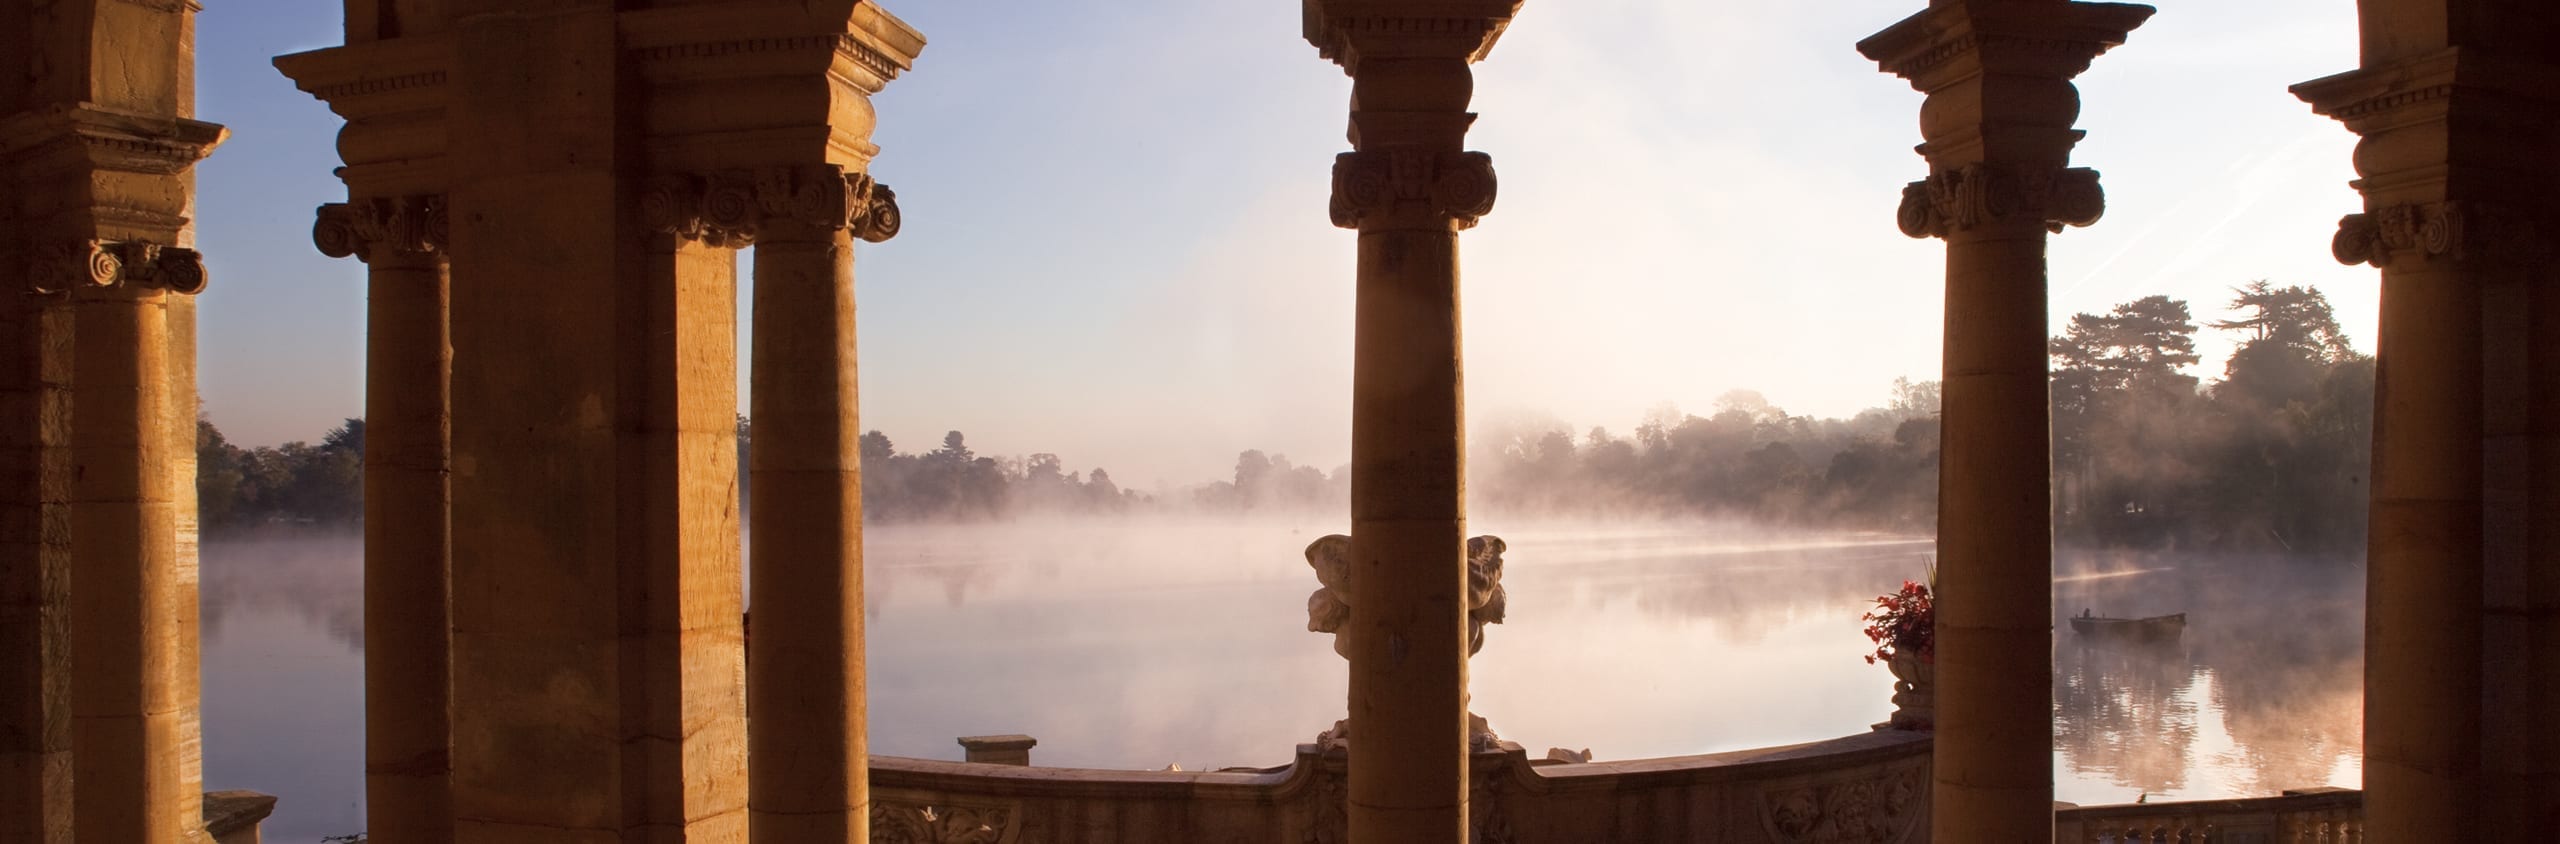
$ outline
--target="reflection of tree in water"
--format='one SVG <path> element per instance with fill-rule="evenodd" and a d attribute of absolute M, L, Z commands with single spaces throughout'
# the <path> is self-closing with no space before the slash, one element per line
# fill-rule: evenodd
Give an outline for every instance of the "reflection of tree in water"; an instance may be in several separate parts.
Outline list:
<path fill-rule="evenodd" d="M 2067 640 L 2057 644 L 2054 683 L 2056 745 L 2073 772 L 2105 774 L 2115 784 L 2145 792 L 2170 792 L 2185 788 L 2198 726 L 2196 704 L 2183 698 L 2200 673 L 2178 645 L 2093 644 Z"/>
<path fill-rule="evenodd" d="M 2188 621 L 2182 642 L 2157 654 L 2086 644 L 2057 619 L 2056 744 L 2073 770 L 2109 775 L 2116 784 L 2146 791 L 2178 790 L 2189 767 L 2199 763 L 2233 773 L 2232 793 L 2197 796 L 2263 796 L 2289 789 L 2329 784 L 2332 770 L 2361 754 L 2361 669 L 2362 569 L 2352 562 L 2268 556 L 2141 554 L 2071 554 L 2058 568 L 2056 607 L 2065 616 L 2087 606 L 2100 614 L 2126 618 L 2185 611 Z M 2189 758 L 2198 720 L 2192 685 L 2200 677 L 2209 681 L 2203 704 L 2218 717 L 2233 746 L 2202 760 Z"/>
<path fill-rule="evenodd" d="M 2273 794 L 2285 789 L 2325 785 L 2341 761 L 2361 754 L 2362 704 L 2361 662 L 2362 570 L 2257 559 L 2253 565 L 2228 567 L 2214 574 L 2209 592 L 2247 597 L 2236 602 L 2252 623 L 2190 628 L 2199 658 L 2217 667 L 2211 696 L 2236 744 L 2227 762 L 2250 772 L 2249 794 Z"/>

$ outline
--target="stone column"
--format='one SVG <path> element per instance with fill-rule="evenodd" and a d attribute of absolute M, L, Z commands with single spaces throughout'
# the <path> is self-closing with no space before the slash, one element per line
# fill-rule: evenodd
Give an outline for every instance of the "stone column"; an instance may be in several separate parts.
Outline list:
<path fill-rule="evenodd" d="M 90 244 L 57 253 L 59 277 L 84 284 L 69 292 L 73 317 L 70 535 L 76 554 L 72 564 L 71 617 L 74 814 L 81 840 L 128 842 L 195 841 L 201 834 L 196 699 L 192 554 L 182 554 L 179 499 L 194 493 L 192 472 L 180 475 L 181 464 L 192 464 L 192 441 L 178 442 L 168 421 L 193 392 L 176 390 L 177 337 L 192 338 L 192 331 L 172 332 L 169 298 L 202 290 L 203 266 L 193 251 L 141 243 Z"/>
<path fill-rule="evenodd" d="M 2048 380 L 2045 246 L 2048 233 L 2095 222 L 2104 206 L 2095 171 L 2068 166 L 2079 102 L 2070 80 L 2152 14 L 2147 5 L 1947 0 L 1859 43 L 1858 50 L 1927 95 L 1920 123 L 1931 176 L 1906 187 L 1899 222 L 1906 235 L 1947 240 L 1943 418 L 1936 607 L 1937 716 L 1932 791 L 1933 836 L 1939 841 L 2031 841 L 2052 837 L 2050 418 Z"/>
<path fill-rule="evenodd" d="M 899 227 L 894 194 L 858 172 L 817 165 L 789 170 L 805 184 L 835 184 L 825 203 L 766 219 L 754 236 L 753 348 L 751 352 L 750 539 L 754 565 L 751 601 L 758 632 L 748 645 L 752 837 L 776 841 L 859 841 L 868 839 L 868 811 L 862 529 L 853 241 L 886 241 Z"/>
<path fill-rule="evenodd" d="M 2553 596 L 2560 591 L 2560 482 L 2554 479 L 2555 347 L 2560 347 L 2550 233 L 2560 176 L 2550 152 L 2560 141 L 2560 71 L 2548 58 L 2560 25 L 2546 14 L 2476 10 L 2445 3 L 2408 0 L 2364 5 L 2363 68 L 2295 86 L 2294 92 L 2362 137 L 2354 159 L 2366 211 L 2343 218 L 2333 248 L 2340 261 L 2378 266 L 2382 285 L 2366 615 L 2364 777 L 2369 837 L 2375 840 L 2524 840 L 2546 833 L 2560 809 L 2553 758 L 2539 754 L 2560 749 L 2549 712 L 2560 705 Z"/>
<path fill-rule="evenodd" d="M 1310 2 L 1306 36 L 1353 77 L 1349 138 L 1355 150 L 1336 158 L 1330 214 L 1336 225 L 1359 230 L 1352 438 L 1352 592 L 1359 608 L 1348 628 L 1349 828 L 1353 842 L 1460 842 L 1468 833 L 1467 598 L 1463 389 L 1459 301 L 1458 234 L 1492 209 L 1496 183 L 1489 155 L 1464 151 L 1474 62 L 1485 56 L 1520 5 L 1517 1 L 1448 4 Z"/>
<path fill-rule="evenodd" d="M 451 757 L 451 564 L 448 538 L 450 445 L 448 306 L 449 280 L 443 253 L 447 229 L 440 195 L 367 199 L 321 207 L 313 235 L 320 251 L 333 257 L 359 256 L 368 266 L 366 433 L 364 460 L 366 795 L 371 840 L 386 844 L 430 844 L 452 840 Z"/>

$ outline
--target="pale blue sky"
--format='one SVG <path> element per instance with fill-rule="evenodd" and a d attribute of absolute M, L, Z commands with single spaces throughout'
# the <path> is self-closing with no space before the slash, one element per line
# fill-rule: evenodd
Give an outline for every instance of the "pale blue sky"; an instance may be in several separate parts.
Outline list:
<path fill-rule="evenodd" d="M 865 423 L 918 450 L 956 427 L 983 453 L 1058 452 L 1076 470 L 1105 465 L 1126 485 L 1184 484 L 1226 475 L 1238 450 L 1255 446 L 1329 469 L 1347 459 L 1353 235 L 1326 222 L 1331 157 L 1342 149 L 1347 79 L 1301 40 L 1295 0 L 910 0 L 889 5 L 932 41 L 914 70 L 879 97 L 877 178 L 898 188 L 907 226 L 894 242 L 864 248 L 859 269 Z M 1656 403 L 1703 411 L 1725 390 L 1751 387 L 1792 412 L 1842 416 L 1882 402 L 1894 377 L 1936 377 L 1942 246 L 1902 237 L 1892 223 L 1902 184 L 1925 173 L 1914 153 L 1919 95 L 1854 53 L 1852 43 L 1923 6 L 1916 0 L 1741 4 L 1672 0 L 1531 0 L 1477 77 L 1475 148 L 1493 154 L 1502 184 L 1497 210 L 1465 238 L 1467 379 L 1479 436 L 1532 419 L 1627 430 Z M 2348 133 L 2287 95 L 2284 86 L 2355 65 L 2354 8 L 2349 0 L 2174 1 L 2082 79 L 2084 140 L 2074 161 L 2105 172 L 2107 218 L 2053 241 L 2054 320 L 2156 292 L 2187 298 L 2211 320 L 2233 285 L 2257 278 L 2321 286 L 2360 348 L 2371 350 L 2376 275 L 2331 261 L 2326 247 L 2338 215 L 2355 210 Z M 337 119 L 271 69 L 269 57 L 340 42 L 339 4 L 325 0 L 209 0 L 199 23 L 200 117 L 232 126 L 233 139 L 201 167 L 199 235 L 216 283 L 202 298 L 202 386 L 209 413 L 238 442 L 311 439 L 362 407 L 362 266 L 317 255 L 308 238 L 313 206 L 345 196 L 332 174 Z M 2208 331 L 2203 352 L 2217 362 L 2229 344 Z"/>

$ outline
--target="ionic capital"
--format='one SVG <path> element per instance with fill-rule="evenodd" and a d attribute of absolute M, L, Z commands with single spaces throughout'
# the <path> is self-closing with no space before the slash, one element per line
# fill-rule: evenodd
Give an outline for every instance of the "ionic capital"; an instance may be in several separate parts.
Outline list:
<path fill-rule="evenodd" d="M 56 242 L 39 247 L 28 271 L 32 291 L 41 294 L 58 294 L 76 290 L 113 288 L 123 286 L 162 289 L 189 296 L 205 290 L 209 279 L 201 255 L 196 250 L 141 241 L 110 242 L 97 240 Z"/>
<path fill-rule="evenodd" d="M 2526 216 L 2497 205 L 2451 200 L 2435 202 L 2390 204 L 2366 213 L 2344 215 L 2332 243 L 2333 254 L 2342 264 L 2367 264 L 2381 269 L 2396 258 L 2409 257 L 2457 262 L 2533 263 L 2549 259 L 2550 246 L 2535 223 Z"/>
<path fill-rule="evenodd" d="M 1452 220 L 1459 229 L 1472 228 L 1480 217 L 1492 211 L 1498 186 L 1489 154 L 1478 152 L 1448 153 L 1403 149 L 1353 152 L 1339 154 L 1334 168 L 1330 214 L 1335 226 L 1356 228 L 1395 218 L 1435 226 Z"/>
<path fill-rule="evenodd" d="M 444 199 L 440 194 L 357 199 L 346 203 L 330 203 L 318 207 L 313 233 L 315 245 L 322 254 L 335 258 L 354 256 L 366 262 L 385 252 L 429 254 L 444 253 L 449 243 L 449 223 Z"/>
<path fill-rule="evenodd" d="M 1929 178 L 1907 184 L 1897 216 L 1901 231 L 1914 238 L 1939 237 L 1984 226 L 2035 223 L 2054 233 L 2066 226 L 2090 226 L 2103 215 L 2104 199 L 2097 171 L 2087 168 L 2023 168 L 1977 161 L 1931 174 Z"/>
<path fill-rule="evenodd" d="M 883 242 L 897 235 L 902 222 L 894 191 L 865 174 L 830 165 L 720 170 L 709 174 L 679 174 L 652 179 L 641 198 L 643 221 L 655 231 L 716 246 L 739 248 L 753 245 L 759 235 L 773 224 L 790 223 L 826 230 L 850 229 L 855 237 L 871 242 Z"/>

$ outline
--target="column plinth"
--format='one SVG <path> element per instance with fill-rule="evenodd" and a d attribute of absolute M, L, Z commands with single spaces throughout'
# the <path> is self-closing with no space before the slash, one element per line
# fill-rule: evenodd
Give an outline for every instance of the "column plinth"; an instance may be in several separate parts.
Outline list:
<path fill-rule="evenodd" d="M 1926 95 L 1921 123 L 1930 177 L 1906 186 L 1898 224 L 1911 237 L 1939 237 L 1947 242 L 1935 649 L 1937 696 L 1931 801 L 1932 834 L 1937 840 L 2033 841 L 2053 838 L 2051 682 L 2052 609 L 2051 461 L 2046 248 L 2049 233 L 2096 222 L 2104 206 L 2096 172 L 2067 166 L 2079 104 L 2071 79 L 2150 15 L 2150 7 L 2107 3 L 2023 3 L 1954 0 L 1940 3 L 1858 44 L 1858 50 Z"/>

